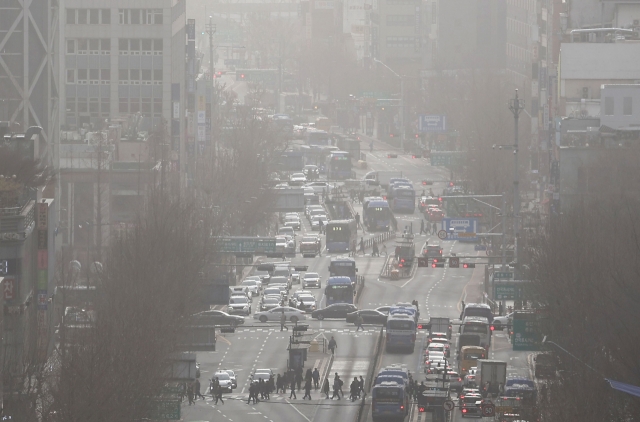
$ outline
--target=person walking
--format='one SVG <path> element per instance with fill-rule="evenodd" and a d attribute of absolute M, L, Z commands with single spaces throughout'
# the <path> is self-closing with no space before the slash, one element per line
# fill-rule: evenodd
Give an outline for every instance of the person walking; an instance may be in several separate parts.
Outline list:
<path fill-rule="evenodd" d="M 281 331 L 283 331 L 285 328 L 288 332 L 288 327 L 286 327 L 286 316 L 283 308 L 280 318 Z"/>
<path fill-rule="evenodd" d="M 388 256 L 387 248 L 386 244 L 383 244 L 382 250 L 386 258 L 387 254 Z"/>
<path fill-rule="evenodd" d="M 362 376 L 362 374 L 359 378 L 359 396 L 365 397 L 364 386 L 364 380 Z"/>
<path fill-rule="evenodd" d="M 432 234 L 435 235 L 437 234 L 437 224 L 434 222 L 432 226 Z"/>
<path fill-rule="evenodd" d="M 324 381 L 322 389 L 322 391 L 325 395 L 325 399 L 329 399 L 329 395 L 330 387 L 329 382 L 327 377 Z"/>
<path fill-rule="evenodd" d="M 373 239 L 372 248 L 372 257 L 375 256 L 379 257 L 380 255 L 377 242 L 374 240 Z"/>
<path fill-rule="evenodd" d="M 319 380 L 320 376 L 319 372 L 317 368 L 314 368 L 314 370 L 312 373 L 312 378 L 314 385 L 314 389 L 318 389 L 319 387 Z"/>
<path fill-rule="evenodd" d="M 294 399 L 298 399 L 297 398 L 295 391 L 296 384 L 294 378 L 291 379 L 290 388 L 291 390 L 289 398 L 290 400 L 293 396 Z"/>
<path fill-rule="evenodd" d="M 363 237 L 361 237 L 360 244 L 360 251 L 364 257 L 365 254 L 365 246 L 364 242 Z"/>
<path fill-rule="evenodd" d="M 330 341 L 329 339 L 328 348 L 334 356 L 335 353 L 335 349 L 337 348 L 337 343 L 334 337 L 332 335 Z M 337 373 L 336 374 L 337 376 Z"/>
<path fill-rule="evenodd" d="M 352 242 L 351 249 L 349 256 L 351 256 L 355 257 L 357 248 L 357 244 L 355 238 Z"/>
<path fill-rule="evenodd" d="M 303 379 L 302 374 L 302 370 L 300 369 L 301 370 L 297 371 L 296 370 L 295 381 L 297 385 L 297 390 L 300 391 Z"/>
<path fill-rule="evenodd" d="M 308 397 L 310 401 L 311 399 L 311 394 L 310 396 L 312 385 L 312 381 L 311 379 L 307 379 L 304 386 L 305 394 L 303 397 L 303 400 L 307 398 Z"/>
<path fill-rule="evenodd" d="M 360 225 L 360 217 L 359 213 L 356 213 L 355 217 L 356 225 L 357 229 Z"/>
<path fill-rule="evenodd" d="M 333 394 L 331 398 L 332 399 L 336 397 L 340 400 L 340 395 L 341 381 L 337 373 L 335 373 L 335 375 L 333 385 Z"/>
<path fill-rule="evenodd" d="M 199 397 L 205 400 L 205 398 L 201 393 L 201 384 L 199 379 L 196 379 L 194 387 L 195 397 L 196 400 Z"/>
<path fill-rule="evenodd" d="M 266 386 L 264 381 L 261 377 L 258 382 L 258 387 L 260 395 L 260 399 L 265 400 L 265 396 Z"/>
<path fill-rule="evenodd" d="M 424 219 L 421 219 L 420 235 L 421 234 L 423 234 L 424 230 Z"/>
<path fill-rule="evenodd" d="M 187 387 L 187 392 L 188 404 L 190 405 L 195 404 L 194 397 L 194 387 L 192 383 L 189 383 Z"/>
<path fill-rule="evenodd" d="M 322 219 L 319 219 L 319 233 L 322 234 L 323 234 L 324 230 L 324 223 Z"/>
<path fill-rule="evenodd" d="M 359 387 L 359 383 L 357 377 L 354 377 L 354 378 L 350 385 L 350 395 L 349 397 L 353 403 L 358 397 Z"/>
<path fill-rule="evenodd" d="M 281 374 L 277 374 L 276 381 L 276 393 L 279 393 L 282 388 L 282 378 Z"/>
<path fill-rule="evenodd" d="M 364 321 L 363 317 L 359 314 L 356 319 L 356 325 L 357 327 L 356 332 L 360 331 L 360 330 L 364 331 L 363 325 Z"/>
<path fill-rule="evenodd" d="M 257 391 L 257 385 L 254 381 L 250 384 L 249 391 L 249 397 L 246 404 L 250 404 L 251 400 L 253 400 L 253 404 L 255 404 L 258 402 Z"/>
<path fill-rule="evenodd" d="M 222 396 L 222 390 L 219 384 L 220 383 L 216 383 L 215 387 L 214 385 L 215 404 L 217 404 L 219 400 L 222 404 L 224 404 L 224 402 Z"/>

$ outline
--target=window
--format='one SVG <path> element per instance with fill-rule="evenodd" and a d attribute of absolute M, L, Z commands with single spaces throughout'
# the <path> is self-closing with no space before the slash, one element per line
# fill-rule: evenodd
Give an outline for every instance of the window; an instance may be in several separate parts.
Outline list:
<path fill-rule="evenodd" d="M 128 71 L 127 69 L 119 69 L 118 75 L 120 81 L 127 80 L 128 82 L 129 78 Z"/>
<path fill-rule="evenodd" d="M 612 97 L 605 97 L 604 112 L 605 115 L 610 116 L 614 115 L 614 98 Z"/>
<path fill-rule="evenodd" d="M 101 9 L 101 23 L 104 24 L 111 24 L 111 13 L 110 9 Z"/>
<path fill-rule="evenodd" d="M 129 17 L 129 10 L 127 9 L 119 9 L 119 22 L 120 24 L 124 24 L 128 23 Z"/>
<path fill-rule="evenodd" d="M 70 84 L 74 84 L 76 80 L 75 79 L 75 69 L 67 69 L 66 72 L 66 83 Z"/>
<path fill-rule="evenodd" d="M 633 114 L 632 105 L 632 97 L 624 97 L 623 100 L 623 115 L 627 116 L 631 116 Z"/>
<path fill-rule="evenodd" d="M 87 74 L 87 69 L 78 69 L 77 72 L 77 79 L 80 81 L 86 81 L 88 73 Z"/>
<path fill-rule="evenodd" d="M 78 53 L 81 54 L 87 54 L 88 46 L 88 40 L 86 39 L 79 39 L 78 42 Z"/>
<path fill-rule="evenodd" d="M 161 114 L 162 112 L 162 98 L 154 98 L 153 101 L 153 112 L 156 114 Z"/>
<path fill-rule="evenodd" d="M 150 81 L 152 72 L 151 70 L 144 69 L 142 70 L 141 71 L 141 79 L 145 81 Z"/>
<path fill-rule="evenodd" d="M 129 70 L 130 75 L 129 79 L 132 80 L 139 80 L 140 78 L 140 71 L 137 69 L 130 69 L 130 72 Z"/>
<path fill-rule="evenodd" d="M 81 113 L 86 113 L 88 109 L 87 104 L 87 99 L 85 98 L 78 98 L 78 104 L 77 102 L 78 112 Z"/>
<path fill-rule="evenodd" d="M 101 69 L 100 72 L 100 79 L 103 81 L 110 81 L 111 77 L 110 76 L 110 69 Z"/>
<path fill-rule="evenodd" d="M 135 98 L 131 98 L 133 99 L 130 99 L 130 113 L 136 113 L 140 111 L 140 103 L 139 99 Z"/>
<path fill-rule="evenodd" d="M 99 102 L 98 98 L 90 98 L 89 101 L 89 113 L 97 115 L 99 112 Z"/>
<path fill-rule="evenodd" d="M 75 54 L 76 52 L 76 41 L 74 40 L 67 40 L 67 48 L 66 53 L 69 54 Z"/>
<path fill-rule="evenodd" d="M 153 80 L 160 81 L 162 81 L 163 77 L 163 69 L 153 70 Z"/>
<path fill-rule="evenodd" d="M 99 70 L 97 69 L 90 69 L 89 72 L 89 79 L 93 81 L 95 81 L 99 80 Z"/>
<path fill-rule="evenodd" d="M 151 98 L 143 98 L 141 99 L 142 107 L 142 113 L 146 114 L 150 114 L 151 112 L 151 107 L 152 101 L 151 103 Z"/>
<path fill-rule="evenodd" d="M 119 113 L 128 113 L 129 109 L 128 104 L 128 100 L 126 99 L 120 99 L 119 104 Z"/>
<path fill-rule="evenodd" d="M 415 38 L 413 37 L 387 37 L 387 47 L 394 48 L 400 48 L 413 47 L 415 44 Z"/>
<path fill-rule="evenodd" d="M 99 24 L 100 22 L 100 9 L 89 9 L 89 23 L 92 24 Z"/>
<path fill-rule="evenodd" d="M 66 24 L 75 24 L 76 22 L 76 9 L 67 9 L 66 12 Z"/>
<path fill-rule="evenodd" d="M 155 56 L 156 55 L 162 55 L 163 45 L 163 40 L 161 39 L 155 39 L 153 43 L 153 48 Z"/>
<path fill-rule="evenodd" d="M 141 50 L 146 53 L 147 52 L 151 53 L 152 49 L 152 40 L 150 39 L 142 39 L 141 42 Z"/>
<path fill-rule="evenodd" d="M 412 26 L 415 22 L 415 17 L 411 15 L 387 15 L 387 26 Z"/>
<path fill-rule="evenodd" d="M 111 46 L 110 39 L 101 39 L 100 43 L 100 47 L 102 54 L 110 54 Z"/>
<path fill-rule="evenodd" d="M 140 48 L 140 39 L 130 39 L 129 42 L 129 51 L 134 52 L 131 54 L 139 54 Z"/>
<path fill-rule="evenodd" d="M 140 9 L 132 9 L 130 12 L 130 24 L 139 24 L 141 23 L 140 19 L 141 11 Z"/>
<path fill-rule="evenodd" d="M 66 110 L 69 112 L 74 112 L 75 114 L 76 108 L 76 99 L 72 97 L 66 99 Z"/>
<path fill-rule="evenodd" d="M 89 39 L 89 49 L 91 53 L 92 54 L 96 54 L 99 52 L 100 48 L 100 40 L 98 39 Z"/>
<path fill-rule="evenodd" d="M 78 9 L 78 18 L 77 23 L 80 24 L 87 24 L 88 22 L 88 9 Z"/>
<path fill-rule="evenodd" d="M 143 24 L 147 25 L 158 24 L 163 24 L 163 18 L 162 9 L 119 9 L 119 20 L 120 24 L 127 25 L 131 24 L 135 25 Z"/>

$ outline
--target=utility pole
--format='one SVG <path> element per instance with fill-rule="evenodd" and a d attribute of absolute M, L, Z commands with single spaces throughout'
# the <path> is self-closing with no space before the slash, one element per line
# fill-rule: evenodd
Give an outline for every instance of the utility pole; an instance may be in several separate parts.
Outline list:
<path fill-rule="evenodd" d="M 209 61 L 211 76 L 212 84 L 213 84 L 215 77 L 214 54 L 213 37 L 216 32 L 216 28 L 217 28 L 216 24 L 212 24 L 212 17 L 210 16 L 208 25 L 206 23 L 206 32 L 209 36 L 209 48 L 210 56 Z"/>
<path fill-rule="evenodd" d="M 213 136 L 214 130 L 213 131 L 214 122 L 217 122 L 217 119 L 213 119 L 215 115 L 217 118 L 218 106 L 218 94 L 216 89 L 217 87 L 215 75 L 215 67 L 213 37 L 216 32 L 217 28 L 216 24 L 213 24 L 211 15 L 208 24 L 206 24 L 206 32 L 209 37 L 209 52 L 210 54 L 209 63 L 211 78 L 211 105 L 210 128 L 213 156 L 217 158 L 217 144 L 214 134 Z"/>
<path fill-rule="evenodd" d="M 519 227 L 520 223 L 519 219 L 520 207 L 519 178 L 518 163 L 518 126 L 519 116 L 524 107 L 524 100 L 519 99 L 518 94 L 518 88 L 515 91 L 515 98 L 510 100 L 509 107 L 514 116 L 514 143 L 513 147 L 515 167 L 514 182 L 513 215 L 514 221 L 513 225 L 514 231 L 514 247 L 515 261 L 517 264 L 515 273 L 517 274 L 520 263 L 518 260 L 520 256 Z"/>

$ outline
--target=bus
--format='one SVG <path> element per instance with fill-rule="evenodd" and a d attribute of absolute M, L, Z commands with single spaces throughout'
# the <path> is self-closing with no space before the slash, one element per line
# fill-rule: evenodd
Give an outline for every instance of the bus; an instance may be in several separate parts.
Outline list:
<path fill-rule="evenodd" d="M 390 225 L 391 223 L 389 203 L 381 197 L 370 197 L 364 198 L 363 209 L 363 222 L 369 231 L 381 230 L 385 231 L 389 231 Z"/>
<path fill-rule="evenodd" d="M 488 349 L 490 345 L 491 337 L 490 325 L 484 317 L 465 317 L 462 322 L 461 329 L 461 334 L 469 334 L 478 335 L 480 339 L 480 346 L 486 349 Z"/>
<path fill-rule="evenodd" d="M 343 180 L 351 178 L 352 168 L 352 163 L 348 152 L 342 151 L 332 151 L 327 157 L 325 165 L 327 173 L 327 180 Z"/>
<path fill-rule="evenodd" d="M 357 269 L 355 260 L 350 257 L 346 257 L 332 257 L 328 268 L 329 272 L 329 277 L 336 277 L 340 276 L 345 277 L 349 277 L 353 283 L 356 283 L 356 277 L 358 269 Z"/>
<path fill-rule="evenodd" d="M 403 421 L 408 414 L 409 410 L 409 396 L 404 385 L 393 381 L 383 381 L 378 384 L 374 385 L 371 391 L 372 415 L 373 422 L 393 420 L 394 421 Z"/>
<path fill-rule="evenodd" d="M 330 145 L 330 137 L 329 133 L 323 130 L 319 130 L 312 128 L 308 128 L 305 132 L 305 141 L 308 146 L 315 145 Z"/>
<path fill-rule="evenodd" d="M 470 368 L 477 366 L 477 359 L 486 359 L 486 351 L 483 347 L 477 346 L 463 346 L 458 356 L 459 360 L 459 373 L 461 377 L 463 377 L 468 374 Z"/>
<path fill-rule="evenodd" d="M 391 209 L 395 212 L 401 212 L 414 213 L 415 209 L 415 188 L 405 185 L 401 185 L 392 187 L 389 195 L 391 203 Z"/>
<path fill-rule="evenodd" d="M 386 328 L 386 351 L 388 352 L 396 350 L 405 350 L 411 353 L 414 351 L 416 339 L 416 322 L 413 316 L 402 313 L 388 316 Z"/>
<path fill-rule="evenodd" d="M 357 229 L 355 220 L 351 219 L 352 220 L 333 220 L 328 222 L 325 228 L 326 235 L 325 244 L 328 253 L 338 253 L 349 252 L 350 246 L 357 238 Z"/>
<path fill-rule="evenodd" d="M 355 285 L 349 277 L 341 276 L 329 277 L 326 283 L 325 291 L 326 305 L 327 306 L 337 303 L 353 304 L 355 292 Z"/>

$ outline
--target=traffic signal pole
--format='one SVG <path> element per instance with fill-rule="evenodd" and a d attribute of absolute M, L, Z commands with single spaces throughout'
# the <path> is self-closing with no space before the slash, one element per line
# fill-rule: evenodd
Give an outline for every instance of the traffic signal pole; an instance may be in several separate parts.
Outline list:
<path fill-rule="evenodd" d="M 519 234 L 520 203 L 519 184 L 518 157 L 518 141 L 519 143 L 518 129 L 519 115 L 524 108 L 524 100 L 520 100 L 518 96 L 518 88 L 515 91 L 515 98 L 510 101 L 509 108 L 512 112 L 514 116 L 514 143 L 513 147 L 514 153 L 515 172 L 514 177 L 514 190 L 513 207 L 514 221 L 513 225 L 514 229 L 514 254 L 515 261 L 518 265 L 516 267 L 516 274 L 518 271 L 520 262 L 518 260 L 520 255 L 519 251 L 520 247 Z"/>

